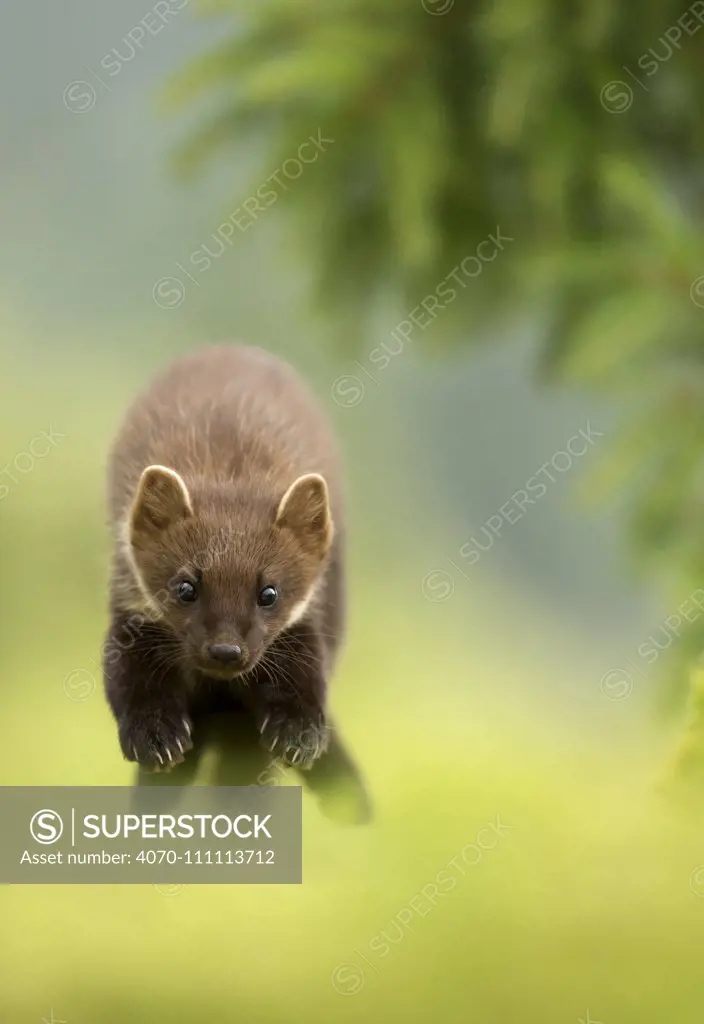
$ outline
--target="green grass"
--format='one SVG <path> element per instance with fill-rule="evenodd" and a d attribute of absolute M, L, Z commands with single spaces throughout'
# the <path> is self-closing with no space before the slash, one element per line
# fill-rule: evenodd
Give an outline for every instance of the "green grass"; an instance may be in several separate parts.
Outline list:
<path fill-rule="evenodd" d="M 563 636 L 553 666 L 527 664 L 520 636 L 554 627 L 542 612 L 523 603 L 511 645 L 505 642 L 505 618 L 518 599 L 506 589 L 459 592 L 445 605 L 427 603 L 420 592 L 421 573 L 398 566 L 386 580 L 366 569 L 361 558 L 354 563 L 351 641 L 336 681 L 333 702 L 338 721 L 364 770 L 376 806 L 373 824 L 357 828 L 338 825 L 308 793 L 304 797 L 304 882 L 302 886 L 188 886 L 171 898 L 148 886 L 4 887 L 0 896 L 4 938 L 0 972 L 0 1021 L 16 1024 L 54 1015 L 70 1024 L 176 1024 L 206 1021 L 281 1022 L 386 1021 L 575 1024 L 579 1018 L 613 1024 L 699 1024 L 704 991 L 699 959 L 704 926 L 704 885 L 689 880 L 704 858 L 700 816 L 670 805 L 656 786 L 664 744 L 627 727 L 630 704 L 600 706 L 619 726 L 602 732 L 598 715 L 583 723 L 551 700 L 579 653 L 577 643 Z M 107 553 L 101 506 L 103 452 L 119 402 L 117 392 L 97 395 L 89 377 L 84 383 L 59 381 L 23 403 L 20 390 L 2 411 L 7 459 L 51 419 L 68 438 L 0 503 L 2 649 L 0 702 L 3 784 L 129 784 L 132 770 L 121 760 L 96 666 L 103 627 Z M 80 669 L 95 674 L 96 689 L 83 701 L 70 700 L 62 687 L 67 674 Z M 510 827 L 493 848 L 487 826 L 498 817 Z M 452 888 L 428 902 L 441 871 L 454 880 Z M 487 848 L 461 861 L 462 848 L 481 841 Z M 493 626 L 483 603 L 495 604 Z"/>

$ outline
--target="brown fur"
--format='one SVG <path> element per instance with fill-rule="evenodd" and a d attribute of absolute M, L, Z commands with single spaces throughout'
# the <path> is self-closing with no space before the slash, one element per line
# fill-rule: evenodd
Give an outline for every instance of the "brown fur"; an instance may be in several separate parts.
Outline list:
<path fill-rule="evenodd" d="M 112 450 L 109 468 L 109 504 L 115 551 L 111 596 L 112 620 L 104 657 L 107 695 L 117 719 L 124 755 L 147 765 L 167 764 L 180 760 L 190 745 L 198 694 L 208 679 L 240 689 L 250 704 L 267 747 L 293 763 L 308 765 L 327 745 L 326 688 L 343 628 L 342 573 L 342 502 L 336 448 L 326 421 L 304 384 L 289 366 L 259 350 L 236 346 L 206 349 L 175 362 L 149 386 L 130 409 Z M 234 668 L 214 660 L 212 645 L 239 645 L 243 661 Z M 258 607 L 257 596 L 266 585 L 275 585 L 279 598 L 272 608 Z M 198 599 L 185 605 L 178 600 L 178 587 L 185 579 L 197 587 Z"/>

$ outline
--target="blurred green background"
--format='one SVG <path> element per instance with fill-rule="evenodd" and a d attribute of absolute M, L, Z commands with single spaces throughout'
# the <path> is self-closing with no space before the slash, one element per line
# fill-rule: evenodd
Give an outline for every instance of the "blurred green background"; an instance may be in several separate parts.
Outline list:
<path fill-rule="evenodd" d="M 4 887 L 1 896 L 0 1021 L 126 1022 L 252 1021 L 639 1022 L 699 1023 L 704 992 L 698 948 L 704 932 L 704 846 L 697 804 L 672 791 L 670 765 L 684 726 L 682 699 L 702 633 L 695 613 L 684 648 L 673 641 L 701 579 L 698 301 L 697 183 L 689 179 L 698 155 L 696 59 L 704 34 L 688 36 L 623 110 L 620 60 L 638 71 L 638 60 L 684 12 L 662 2 L 638 14 L 598 3 L 581 7 L 571 30 L 554 4 L 495 3 L 473 14 L 459 2 L 318 5 L 262 3 L 255 13 L 218 3 L 206 19 L 174 0 L 159 32 L 133 33 L 155 10 L 132 0 L 114 6 L 71 0 L 61 6 L 18 4 L 4 14 L 0 69 L 7 97 L 2 109 L 0 355 L 0 577 L 2 784 L 129 784 L 98 672 L 109 554 L 103 499 L 105 451 L 133 392 L 165 361 L 202 343 L 232 339 L 259 344 L 290 359 L 312 380 L 340 430 L 351 506 L 349 641 L 331 696 L 334 713 L 367 782 L 376 810 L 371 826 L 347 827 L 306 791 L 302 887 L 189 886 L 170 896 L 151 886 Z M 428 104 L 422 74 L 387 125 L 378 92 L 346 135 L 344 100 L 399 42 L 432 48 L 440 85 Z M 496 212 L 511 244 L 473 280 L 446 315 L 419 329 L 382 370 L 373 355 L 415 306 L 496 227 Z M 315 162 L 199 273 L 190 254 L 222 248 L 213 234 L 302 141 L 328 123 L 335 145 Z M 571 463 L 473 565 L 462 549 L 490 543 L 481 527 L 586 425 L 604 436 Z M 166 116 L 156 99 L 170 82 L 170 104 L 201 92 L 227 149 L 186 183 L 168 172 L 173 153 L 209 123 L 201 107 Z M 444 108 L 464 145 L 433 172 L 423 141 Z M 580 199 L 572 217 L 570 182 L 586 195 L 601 153 L 616 158 L 594 187 L 609 212 Z M 426 201 L 449 184 L 470 200 L 461 218 Z M 223 70 L 236 107 L 224 128 L 216 96 Z M 677 189 L 646 186 L 668 153 Z M 195 56 L 226 45 L 226 57 L 183 72 Z M 637 494 L 630 485 L 644 463 L 656 484 Z M 660 327 L 642 361 L 637 346 L 655 317 Z M 621 483 L 610 501 L 590 501 L 613 476 Z M 427 895 L 441 872 L 454 880 L 433 903 Z M 309 53 L 318 25 L 327 62 Z M 444 51 L 472 101 L 454 88 Z M 392 97 L 397 80 L 390 64 L 381 80 Z M 660 575 L 639 572 L 647 553 Z M 672 314 L 663 330 L 657 298 Z M 524 164 L 512 152 L 529 138 Z M 388 139 L 387 165 L 374 147 Z M 537 67 L 542 91 L 527 90 Z M 465 63 L 474 46 L 482 64 Z"/>

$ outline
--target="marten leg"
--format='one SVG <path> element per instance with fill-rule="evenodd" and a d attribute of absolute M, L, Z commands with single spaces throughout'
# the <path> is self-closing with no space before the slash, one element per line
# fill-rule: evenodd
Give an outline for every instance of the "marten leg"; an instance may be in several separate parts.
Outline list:
<path fill-rule="evenodd" d="M 288 764 L 307 769 L 328 748 L 329 730 L 325 712 L 326 687 L 324 657 L 320 639 L 314 627 L 301 623 L 281 635 L 266 653 L 253 690 L 255 720 L 265 748 Z"/>
<path fill-rule="evenodd" d="M 113 619 L 105 643 L 103 660 L 106 695 L 118 724 L 119 741 L 125 758 L 147 767 L 166 770 L 182 761 L 192 746 L 192 723 L 189 715 L 186 683 L 178 666 L 174 662 L 176 641 L 158 624 L 142 620 L 135 626 L 136 615 L 117 614 Z"/>

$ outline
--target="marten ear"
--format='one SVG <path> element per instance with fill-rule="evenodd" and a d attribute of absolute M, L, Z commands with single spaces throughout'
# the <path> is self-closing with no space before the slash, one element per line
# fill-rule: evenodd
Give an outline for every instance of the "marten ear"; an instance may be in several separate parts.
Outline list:
<path fill-rule="evenodd" d="M 130 516 L 130 531 L 132 539 L 140 535 L 158 532 L 179 521 L 192 515 L 193 510 L 189 493 L 186 484 L 176 471 L 160 465 L 151 465 L 144 470 L 140 479 Z"/>
<path fill-rule="evenodd" d="M 304 475 L 295 480 L 281 499 L 276 516 L 276 526 L 288 528 L 302 540 L 314 545 L 322 554 L 326 553 L 332 540 L 333 529 L 327 484 L 321 475 L 313 473 Z"/>

